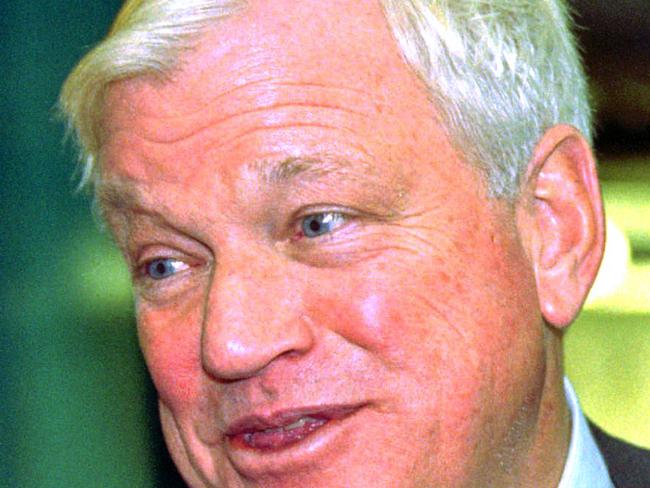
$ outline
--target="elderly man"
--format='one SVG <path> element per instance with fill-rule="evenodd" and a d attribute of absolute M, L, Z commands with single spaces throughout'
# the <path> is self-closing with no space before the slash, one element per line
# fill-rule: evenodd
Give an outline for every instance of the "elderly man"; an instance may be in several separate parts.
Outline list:
<path fill-rule="evenodd" d="M 80 63 L 63 88 L 62 107 L 82 147 L 87 179 L 92 181 L 106 219 L 132 271 L 141 347 L 158 392 L 162 426 L 171 453 L 185 480 L 193 487 L 612 487 L 606 466 L 562 371 L 562 333 L 578 314 L 598 269 L 604 242 L 602 203 L 589 138 L 590 126 L 585 84 L 563 6 L 556 1 L 280 0 L 135 0 L 126 3 L 108 37 Z"/>

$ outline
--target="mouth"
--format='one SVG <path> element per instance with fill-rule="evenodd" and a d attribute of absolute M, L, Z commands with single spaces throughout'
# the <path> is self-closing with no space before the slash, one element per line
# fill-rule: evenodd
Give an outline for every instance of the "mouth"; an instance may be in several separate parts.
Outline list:
<path fill-rule="evenodd" d="M 239 419 L 227 429 L 226 434 L 233 447 L 259 451 L 276 451 L 290 447 L 309 437 L 330 424 L 338 422 L 351 415 L 362 407 L 358 405 L 352 406 L 326 406 L 310 407 L 280 411 L 268 416 L 250 416 Z"/>

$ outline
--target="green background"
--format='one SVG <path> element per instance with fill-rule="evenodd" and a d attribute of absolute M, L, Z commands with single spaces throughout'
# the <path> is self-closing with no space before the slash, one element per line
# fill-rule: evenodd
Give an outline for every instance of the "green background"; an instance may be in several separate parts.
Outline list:
<path fill-rule="evenodd" d="M 2 217 L 0 239 L 1 277 L 0 398 L 3 410 L 0 419 L 0 487 L 125 487 L 174 486 L 179 483 L 161 441 L 153 391 L 138 351 L 127 275 L 108 238 L 97 230 L 87 196 L 75 193 L 74 152 L 62 144 L 63 131 L 53 109 L 62 81 L 81 55 L 104 34 L 120 3 L 115 0 L 10 1 L 0 3 L 0 40 L 2 55 L 0 146 Z M 647 413 L 650 409 L 650 313 L 602 304 L 587 311 L 569 333 L 567 369 L 589 414 L 610 430 L 650 447 Z M 649 162 L 641 160 L 635 177 L 617 169 L 607 173 L 607 181 L 632 181 L 641 192 L 640 203 L 648 202 Z M 635 263 L 644 265 L 649 255 L 642 229 L 633 242 Z M 617 205 L 626 193 L 614 191 L 608 198 Z M 635 215 L 635 201 L 620 205 Z"/>

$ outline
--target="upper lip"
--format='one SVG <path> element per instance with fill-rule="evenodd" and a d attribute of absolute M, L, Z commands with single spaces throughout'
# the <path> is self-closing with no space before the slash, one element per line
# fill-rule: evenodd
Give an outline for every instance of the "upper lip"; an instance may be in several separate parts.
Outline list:
<path fill-rule="evenodd" d="M 308 406 L 304 407 L 279 410 L 267 415 L 249 415 L 238 418 L 228 426 L 225 432 L 226 436 L 233 436 L 261 431 L 290 425 L 303 417 L 310 417 L 319 419 L 330 420 L 339 419 L 348 416 L 363 406 L 360 404 L 347 404 L 345 405 L 328 405 Z"/>

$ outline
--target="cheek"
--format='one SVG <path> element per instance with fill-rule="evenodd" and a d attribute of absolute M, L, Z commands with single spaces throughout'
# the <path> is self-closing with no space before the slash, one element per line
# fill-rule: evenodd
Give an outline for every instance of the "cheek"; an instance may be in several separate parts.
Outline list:
<path fill-rule="evenodd" d="M 470 326 L 461 320 L 464 308 L 449 303 L 457 287 L 448 272 L 430 270 L 427 280 L 413 273 L 403 274 L 395 280 L 367 273 L 360 282 L 327 290 L 322 286 L 311 296 L 309 313 L 323 325 L 363 352 L 354 356 L 355 364 L 354 371 L 364 371 L 363 390 L 375 398 L 399 429 L 391 434 L 392 442 L 384 447 L 387 452 L 400 444 L 400 449 L 415 450 L 422 459 L 436 458 L 458 464 L 467 456 L 467 446 L 472 445 L 477 434 L 473 427 L 485 394 L 484 384 L 489 383 L 490 369 L 485 363 L 487 359 L 478 354 L 473 332 L 462 330 Z M 336 361 L 347 359 L 338 355 Z M 393 277 L 397 270 L 393 267 Z"/>
<path fill-rule="evenodd" d="M 362 273 L 355 273 L 353 279 L 350 272 L 343 276 L 333 276 L 317 280 L 318 286 L 309 290 L 305 297 L 306 312 L 317 325 L 334 333 L 365 354 L 376 366 L 379 362 L 387 371 L 404 372 L 404 368 L 420 368 L 424 365 L 434 368 L 439 360 L 441 347 L 448 328 L 443 318 L 432 311 L 433 301 L 422 299 L 423 294 L 418 288 L 424 284 L 407 281 L 408 271 L 394 265 L 387 269 L 366 270 Z"/>
<path fill-rule="evenodd" d="M 172 308 L 165 310 L 149 310 L 144 307 L 138 307 L 138 327 L 140 342 L 145 360 L 160 399 L 164 403 L 171 409 L 175 411 L 190 405 L 198 395 L 201 369 L 200 358 L 200 325 L 200 317 L 194 317 L 192 313 L 185 314 Z"/>
<path fill-rule="evenodd" d="M 333 275 L 318 280 L 318 287 L 311 290 L 307 298 L 307 312 L 314 322 L 333 331 L 348 342 L 365 350 L 367 354 L 389 370 L 400 374 L 404 384 L 425 388 L 455 401 L 451 409 L 470 405 L 485 385 L 505 393 L 512 379 L 513 368 L 528 352 L 525 346 L 531 336 L 540 333 L 530 312 L 535 309 L 534 290 L 528 284 L 533 282 L 523 269 L 516 269 L 521 258 L 485 233 L 481 243 L 477 238 L 460 240 L 453 251 L 429 255 L 421 252 L 415 260 L 404 256 L 392 257 L 385 266 L 378 265 L 355 274 L 355 278 Z"/>

